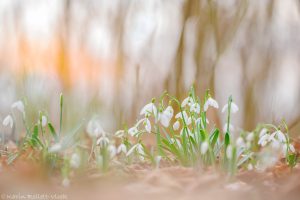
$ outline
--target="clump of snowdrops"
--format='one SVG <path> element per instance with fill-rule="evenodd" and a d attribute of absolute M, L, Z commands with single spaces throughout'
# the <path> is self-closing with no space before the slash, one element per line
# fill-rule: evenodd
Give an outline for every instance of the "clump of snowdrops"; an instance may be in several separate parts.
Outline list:
<path fill-rule="evenodd" d="M 165 92 L 157 99 L 153 99 L 140 110 L 140 117 L 136 123 L 129 128 L 125 127 L 113 134 L 108 133 L 101 127 L 101 122 L 96 116 L 86 123 L 80 122 L 72 131 L 63 131 L 63 111 L 64 99 L 62 94 L 60 100 L 59 127 L 56 129 L 45 112 L 40 111 L 36 120 L 32 122 L 27 121 L 26 114 L 26 107 L 22 101 L 18 101 L 12 105 L 10 114 L 5 117 L 2 123 L 4 127 L 14 130 L 16 121 L 16 111 L 21 113 L 23 124 L 25 128 L 25 135 L 21 135 L 15 142 L 17 149 L 10 152 L 6 146 L 8 141 L 2 132 L 0 156 L 7 156 L 6 164 L 11 165 L 17 159 L 21 157 L 39 163 L 46 168 L 48 172 L 61 171 L 63 186 L 68 186 L 70 175 L 96 169 L 105 172 L 112 168 L 124 167 L 136 163 L 150 164 L 155 168 L 160 167 L 161 161 L 170 165 L 179 165 L 200 168 L 207 168 L 212 167 L 233 176 L 239 169 L 250 170 L 265 170 L 282 160 L 292 168 L 297 164 L 297 154 L 291 140 L 288 135 L 288 129 L 284 122 L 278 126 L 267 124 L 259 124 L 256 129 L 250 132 L 235 129 L 231 122 L 231 116 L 240 110 L 231 97 L 229 97 L 227 104 L 223 106 L 222 112 L 226 117 L 226 122 L 222 130 L 215 126 L 213 122 L 207 118 L 207 112 L 211 109 L 219 109 L 219 103 L 207 92 L 202 100 L 196 94 L 192 87 L 187 97 L 181 101 Z M 155 139 L 155 145 L 147 146 L 144 140 L 144 135 L 152 135 Z"/>

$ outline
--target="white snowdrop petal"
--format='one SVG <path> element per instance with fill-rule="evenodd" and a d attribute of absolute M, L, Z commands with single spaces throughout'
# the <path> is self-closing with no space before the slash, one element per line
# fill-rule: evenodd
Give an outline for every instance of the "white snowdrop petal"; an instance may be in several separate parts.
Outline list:
<path fill-rule="evenodd" d="M 75 169 L 76 169 L 80 167 L 81 160 L 81 156 L 80 158 L 79 154 L 75 153 L 73 153 L 70 160 L 70 166 Z"/>
<path fill-rule="evenodd" d="M 217 102 L 217 101 L 210 97 L 211 98 L 208 98 L 204 105 L 204 111 L 206 112 L 207 111 L 209 107 L 213 107 L 217 109 L 219 108 L 219 106 Z"/>
<path fill-rule="evenodd" d="M 233 102 L 231 104 L 231 112 L 234 113 L 238 112 L 239 109 L 237 105 Z"/>
<path fill-rule="evenodd" d="M 55 144 L 49 148 L 48 152 L 50 153 L 54 153 L 58 152 L 62 150 L 62 145 L 59 143 L 57 143 Z"/>
<path fill-rule="evenodd" d="M 228 104 L 224 105 L 224 107 L 222 108 L 222 112 L 223 114 L 226 110 L 227 112 L 228 107 Z"/>
<path fill-rule="evenodd" d="M 248 134 L 246 138 L 247 141 L 249 142 L 253 141 L 254 137 L 254 133 L 252 132 Z"/>
<path fill-rule="evenodd" d="M 228 159 L 232 159 L 233 149 L 232 151 L 232 147 L 233 146 L 229 145 L 226 150 L 226 155 Z"/>
<path fill-rule="evenodd" d="M 291 144 L 289 144 L 289 148 L 291 152 L 295 153 L 296 152 L 294 146 Z"/>
<path fill-rule="evenodd" d="M 201 153 L 202 155 L 206 154 L 206 153 L 208 149 L 209 145 L 207 141 L 206 141 L 202 143 L 201 146 Z"/>
<path fill-rule="evenodd" d="M 13 103 L 11 107 L 14 108 L 18 109 L 20 112 L 25 113 L 25 110 L 24 105 L 22 101 L 18 101 L 14 103 Z"/>
<path fill-rule="evenodd" d="M 47 117 L 46 116 L 42 116 L 41 123 L 44 128 L 47 124 Z"/>
<path fill-rule="evenodd" d="M 3 126 L 7 127 L 8 125 L 11 129 L 13 126 L 13 119 L 11 115 L 8 115 L 8 117 L 7 115 L 3 121 Z"/>
<path fill-rule="evenodd" d="M 177 121 L 173 124 L 173 128 L 176 132 L 180 127 L 180 123 L 181 122 Z"/>

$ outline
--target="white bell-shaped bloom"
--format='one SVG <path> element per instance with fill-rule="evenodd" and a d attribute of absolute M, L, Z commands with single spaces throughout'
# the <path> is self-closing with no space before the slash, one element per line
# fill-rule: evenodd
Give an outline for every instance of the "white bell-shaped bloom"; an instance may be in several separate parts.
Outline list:
<path fill-rule="evenodd" d="M 107 137 L 104 135 L 103 135 L 98 139 L 96 144 L 100 146 L 100 147 L 104 147 L 108 145 L 109 143 L 109 141 L 108 137 Z"/>
<path fill-rule="evenodd" d="M 157 109 L 154 103 L 152 102 L 146 105 L 141 109 L 140 114 L 141 115 L 147 116 L 153 114 L 156 118 L 157 114 Z"/>
<path fill-rule="evenodd" d="M 129 135 L 133 136 L 137 136 L 139 132 L 136 126 L 134 126 L 128 130 Z"/>
<path fill-rule="evenodd" d="M 144 122 L 145 128 L 145 130 L 149 133 L 151 133 L 151 123 L 149 119 L 147 118 L 145 118 Z"/>
<path fill-rule="evenodd" d="M 47 117 L 43 115 L 41 119 L 41 123 L 42 127 L 45 127 L 47 124 Z"/>
<path fill-rule="evenodd" d="M 135 151 L 141 155 L 144 155 L 144 151 L 143 146 L 139 143 L 138 143 L 133 146 L 131 148 L 127 153 L 126 156 L 129 156 L 130 155 Z"/>
<path fill-rule="evenodd" d="M 70 159 L 70 166 L 75 169 L 79 168 L 81 163 L 81 158 L 79 154 L 77 153 L 73 153 Z"/>
<path fill-rule="evenodd" d="M 239 109 L 237 105 L 233 102 L 231 104 L 231 113 L 236 113 Z M 224 105 L 224 107 L 222 109 L 222 113 L 223 113 L 228 110 L 228 104 Z"/>
<path fill-rule="evenodd" d="M 8 115 L 8 117 L 7 115 L 3 121 L 3 126 L 8 127 L 8 125 L 11 129 L 13 126 L 13 119 L 11 115 Z"/>
<path fill-rule="evenodd" d="M 174 114 L 174 111 L 172 107 L 170 106 L 169 106 L 161 113 L 160 118 L 160 120 L 161 124 L 165 127 L 169 127 L 170 122 Z"/>
<path fill-rule="evenodd" d="M 201 153 L 202 155 L 206 154 L 207 150 L 208 152 L 209 145 L 207 141 L 206 141 L 202 143 L 201 146 Z"/>
<path fill-rule="evenodd" d="M 218 102 L 212 98 L 210 96 L 205 103 L 204 106 L 204 111 L 206 112 L 207 111 L 209 107 L 213 107 L 217 109 L 219 108 Z"/>
<path fill-rule="evenodd" d="M 48 152 L 51 153 L 56 153 L 62 150 L 62 147 L 61 143 L 55 143 L 54 145 L 49 148 Z"/>
<path fill-rule="evenodd" d="M 254 137 L 254 133 L 252 132 L 250 133 L 246 136 L 246 140 L 249 142 L 253 141 Z"/>
<path fill-rule="evenodd" d="M 175 131 L 179 130 L 180 126 L 180 122 L 178 120 L 173 124 L 173 128 Z"/>
<path fill-rule="evenodd" d="M 185 98 L 182 102 L 181 107 L 185 107 L 188 106 L 186 105 L 191 106 L 194 102 L 193 98 L 189 96 L 190 97 Z"/>
<path fill-rule="evenodd" d="M 115 136 L 121 138 L 124 136 L 125 132 L 124 130 L 117 130 L 119 131 L 115 132 Z"/>
<path fill-rule="evenodd" d="M 229 124 L 229 132 L 233 132 L 234 130 L 234 126 L 231 124 Z M 226 123 L 225 123 L 223 128 L 223 132 L 226 133 L 227 132 L 227 128 L 228 124 Z"/>
<path fill-rule="evenodd" d="M 199 114 L 200 112 L 200 105 L 197 103 L 193 103 L 190 108 L 190 112 L 193 112 Z"/>
<path fill-rule="evenodd" d="M 125 155 L 127 153 L 127 149 L 126 145 L 122 143 L 123 144 L 120 144 L 117 150 L 118 155 L 119 154 L 123 152 Z"/>
<path fill-rule="evenodd" d="M 105 134 L 105 133 L 100 123 L 100 120 L 96 119 L 93 119 L 89 121 L 87 126 L 86 131 L 91 138 L 97 138 L 104 134 Z"/>
<path fill-rule="evenodd" d="M 229 145 L 226 150 L 226 155 L 228 159 L 232 159 L 233 154 L 233 150 L 231 145 Z"/>
<path fill-rule="evenodd" d="M 282 143 L 285 143 L 286 142 L 286 138 L 284 134 L 279 130 L 275 131 L 275 132 L 271 134 L 270 139 L 274 139 L 275 137 L 276 136 L 278 140 Z"/>
<path fill-rule="evenodd" d="M 108 149 L 110 157 L 111 158 L 115 157 L 117 153 L 117 149 L 116 149 L 115 145 L 112 145 L 112 144 L 108 146 Z"/>
<path fill-rule="evenodd" d="M 14 108 L 18 109 L 21 113 L 25 113 L 25 109 L 24 105 L 22 101 L 18 101 L 14 103 L 13 103 L 11 107 Z"/>
<path fill-rule="evenodd" d="M 246 145 L 243 138 L 242 137 L 238 137 L 238 139 L 236 141 L 236 145 L 238 148 L 242 148 L 246 147 Z"/>
<path fill-rule="evenodd" d="M 270 139 L 270 135 L 268 134 L 264 134 L 263 136 L 262 134 L 262 138 L 261 136 L 258 142 L 258 144 L 262 146 L 263 147 L 268 143 Z"/>

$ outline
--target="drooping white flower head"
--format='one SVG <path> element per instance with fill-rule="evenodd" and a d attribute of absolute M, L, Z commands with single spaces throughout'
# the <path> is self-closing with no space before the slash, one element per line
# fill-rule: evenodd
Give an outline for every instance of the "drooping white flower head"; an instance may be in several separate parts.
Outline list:
<path fill-rule="evenodd" d="M 264 128 L 260 131 L 259 138 L 260 138 L 268 132 L 269 131 L 265 128 Z"/>
<path fill-rule="evenodd" d="M 42 127 L 45 127 L 47 124 L 47 117 L 43 115 L 41 119 L 41 123 Z"/>
<path fill-rule="evenodd" d="M 13 119 L 11 115 L 8 115 L 8 117 L 7 115 L 3 121 L 3 126 L 7 127 L 8 125 L 11 129 L 13 126 Z"/>
<path fill-rule="evenodd" d="M 235 130 L 233 125 L 231 124 L 229 124 L 229 131 L 232 132 Z M 226 123 L 225 123 L 223 128 L 223 132 L 226 133 L 227 132 L 227 128 L 228 124 Z"/>
<path fill-rule="evenodd" d="M 287 141 L 285 135 L 279 130 L 275 131 L 275 132 L 271 134 L 270 139 L 273 139 L 271 140 L 275 139 L 275 135 L 276 136 L 278 140 L 282 143 L 288 142 Z"/>
<path fill-rule="evenodd" d="M 191 117 L 188 116 L 186 112 L 187 111 L 183 111 L 178 113 L 177 113 L 175 117 L 177 119 L 181 118 L 182 119 L 185 121 L 186 125 L 190 125 L 192 122 L 192 121 Z M 182 117 L 183 115 L 183 119 Z"/>
<path fill-rule="evenodd" d="M 115 157 L 117 153 L 117 150 L 115 145 L 110 144 L 108 147 L 108 149 L 110 157 L 111 158 Z"/>
<path fill-rule="evenodd" d="M 189 106 L 191 106 L 194 102 L 193 98 L 190 96 L 189 96 L 183 100 L 181 106 L 182 107 L 184 108 L 185 107 L 188 105 Z"/>
<path fill-rule="evenodd" d="M 81 158 L 79 154 L 77 153 L 73 153 L 70 159 L 70 166 L 75 169 L 79 168 L 81 163 Z"/>
<path fill-rule="evenodd" d="M 172 107 L 170 106 L 168 106 L 162 113 L 160 117 L 160 121 L 163 126 L 165 127 L 169 127 L 170 122 L 174 114 L 174 111 Z"/>
<path fill-rule="evenodd" d="M 199 114 L 200 112 L 200 105 L 197 103 L 193 103 L 190 108 L 190 112 L 193 112 Z"/>
<path fill-rule="evenodd" d="M 294 153 L 295 153 L 295 149 L 293 145 L 291 144 L 288 145 L 286 142 L 284 145 L 283 143 L 282 150 L 282 154 L 286 157 L 287 156 L 289 151 L 293 152 Z"/>
<path fill-rule="evenodd" d="M 105 134 L 105 133 L 100 123 L 100 120 L 96 119 L 91 119 L 93 120 L 90 120 L 87 126 L 86 130 L 88 134 L 91 138 L 96 138 L 100 137 L 100 136 Z"/>
<path fill-rule="evenodd" d="M 100 146 L 100 147 L 104 147 L 108 145 L 109 144 L 109 140 L 108 137 L 107 137 L 104 135 L 103 135 L 97 140 L 96 144 Z"/>
<path fill-rule="evenodd" d="M 122 151 L 125 155 L 127 153 L 127 149 L 126 145 L 122 143 L 123 144 L 120 144 L 117 150 L 117 152 L 119 155 Z"/>
<path fill-rule="evenodd" d="M 143 146 L 139 143 L 138 143 L 133 146 L 131 148 L 127 153 L 126 156 L 128 157 L 129 156 L 135 151 L 139 154 L 143 156 L 144 155 L 144 151 Z"/>
<path fill-rule="evenodd" d="M 49 148 L 48 152 L 51 153 L 56 153 L 62 150 L 62 147 L 61 143 L 55 143 L 54 145 Z"/>
<path fill-rule="evenodd" d="M 20 112 L 24 114 L 25 113 L 25 109 L 24 105 L 22 101 L 18 101 L 14 103 L 13 103 L 11 107 L 14 109 L 15 108 L 19 110 Z"/>
<path fill-rule="evenodd" d="M 70 180 L 68 178 L 64 178 L 62 182 L 62 186 L 65 187 L 69 187 L 70 185 Z"/>
<path fill-rule="evenodd" d="M 202 143 L 201 146 L 201 153 L 202 155 L 206 154 L 206 153 L 208 150 L 209 145 L 207 141 L 206 141 Z"/>
<path fill-rule="evenodd" d="M 253 170 L 253 166 L 250 162 L 247 166 L 248 171 L 252 171 Z"/>
<path fill-rule="evenodd" d="M 268 134 L 264 134 L 263 136 L 262 134 L 262 138 L 261 136 L 258 142 L 258 144 L 262 146 L 263 148 L 270 140 L 270 135 Z"/>
<path fill-rule="evenodd" d="M 133 136 L 133 137 L 138 135 L 139 132 L 136 126 L 134 126 L 128 130 L 129 135 Z"/>
<path fill-rule="evenodd" d="M 147 118 L 146 117 L 144 122 L 145 128 L 145 130 L 149 133 L 151 133 L 151 124 L 149 119 Z"/>
<path fill-rule="evenodd" d="M 238 148 L 242 148 L 246 147 L 246 145 L 243 138 L 242 137 L 238 137 L 238 139 L 236 141 L 236 145 Z"/>
<path fill-rule="evenodd" d="M 238 112 L 239 109 L 237 105 L 233 102 L 231 104 L 231 113 L 235 113 Z M 222 109 L 222 113 L 223 113 L 228 110 L 228 103 L 225 105 L 224 106 Z"/>
<path fill-rule="evenodd" d="M 180 122 L 178 120 L 173 124 L 173 128 L 175 131 L 179 130 L 180 126 Z"/>
<path fill-rule="evenodd" d="M 152 102 L 144 106 L 140 112 L 140 115 L 144 115 L 145 117 L 152 114 L 153 114 L 156 118 L 158 114 L 157 109 L 154 103 Z"/>
<path fill-rule="evenodd" d="M 161 159 L 162 159 L 162 156 L 156 156 L 155 158 L 155 162 L 157 169 L 159 167 Z"/>
<path fill-rule="evenodd" d="M 231 145 L 229 145 L 226 150 L 226 155 L 228 159 L 232 159 L 233 154 L 233 150 Z"/>
<path fill-rule="evenodd" d="M 219 106 L 217 102 L 217 101 L 210 97 L 209 97 L 205 103 L 204 106 L 204 111 L 206 112 L 207 111 L 209 107 L 213 107 L 217 109 L 219 108 Z"/>
<path fill-rule="evenodd" d="M 116 137 L 122 138 L 124 136 L 125 132 L 124 130 L 118 130 L 115 134 Z"/>
<path fill-rule="evenodd" d="M 254 133 L 252 132 L 248 134 L 246 138 L 247 141 L 249 142 L 253 141 L 254 137 Z"/>

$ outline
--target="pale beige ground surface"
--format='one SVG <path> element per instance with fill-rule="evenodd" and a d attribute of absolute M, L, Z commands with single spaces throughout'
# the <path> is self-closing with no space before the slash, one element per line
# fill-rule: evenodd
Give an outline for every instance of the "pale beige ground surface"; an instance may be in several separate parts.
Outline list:
<path fill-rule="evenodd" d="M 83 176 L 80 178 L 73 179 L 70 186 L 66 188 L 60 186 L 60 182 L 56 178 L 46 181 L 40 177 L 36 178 L 34 172 L 30 171 L 23 173 L 2 170 L 0 174 L 0 191 L 1 195 L 14 194 L 41 194 L 57 195 L 57 199 L 66 199 L 71 200 L 84 199 L 88 200 L 97 199 L 135 199 L 139 200 L 162 199 L 167 199 L 174 200 L 181 199 L 185 200 L 194 199 L 218 199 L 227 200 L 241 199 L 245 200 L 252 199 L 284 199 L 293 200 L 300 199 L 300 167 L 299 165 L 292 171 L 284 165 L 262 173 L 254 172 L 240 172 L 236 178 L 231 180 L 215 172 L 203 171 L 198 171 L 189 168 L 175 167 L 166 167 L 161 169 L 155 170 L 139 166 L 135 166 L 128 169 L 125 173 L 116 171 L 103 175 L 94 174 L 90 176 Z M 2 196 L 1 199 L 9 199 Z"/>

